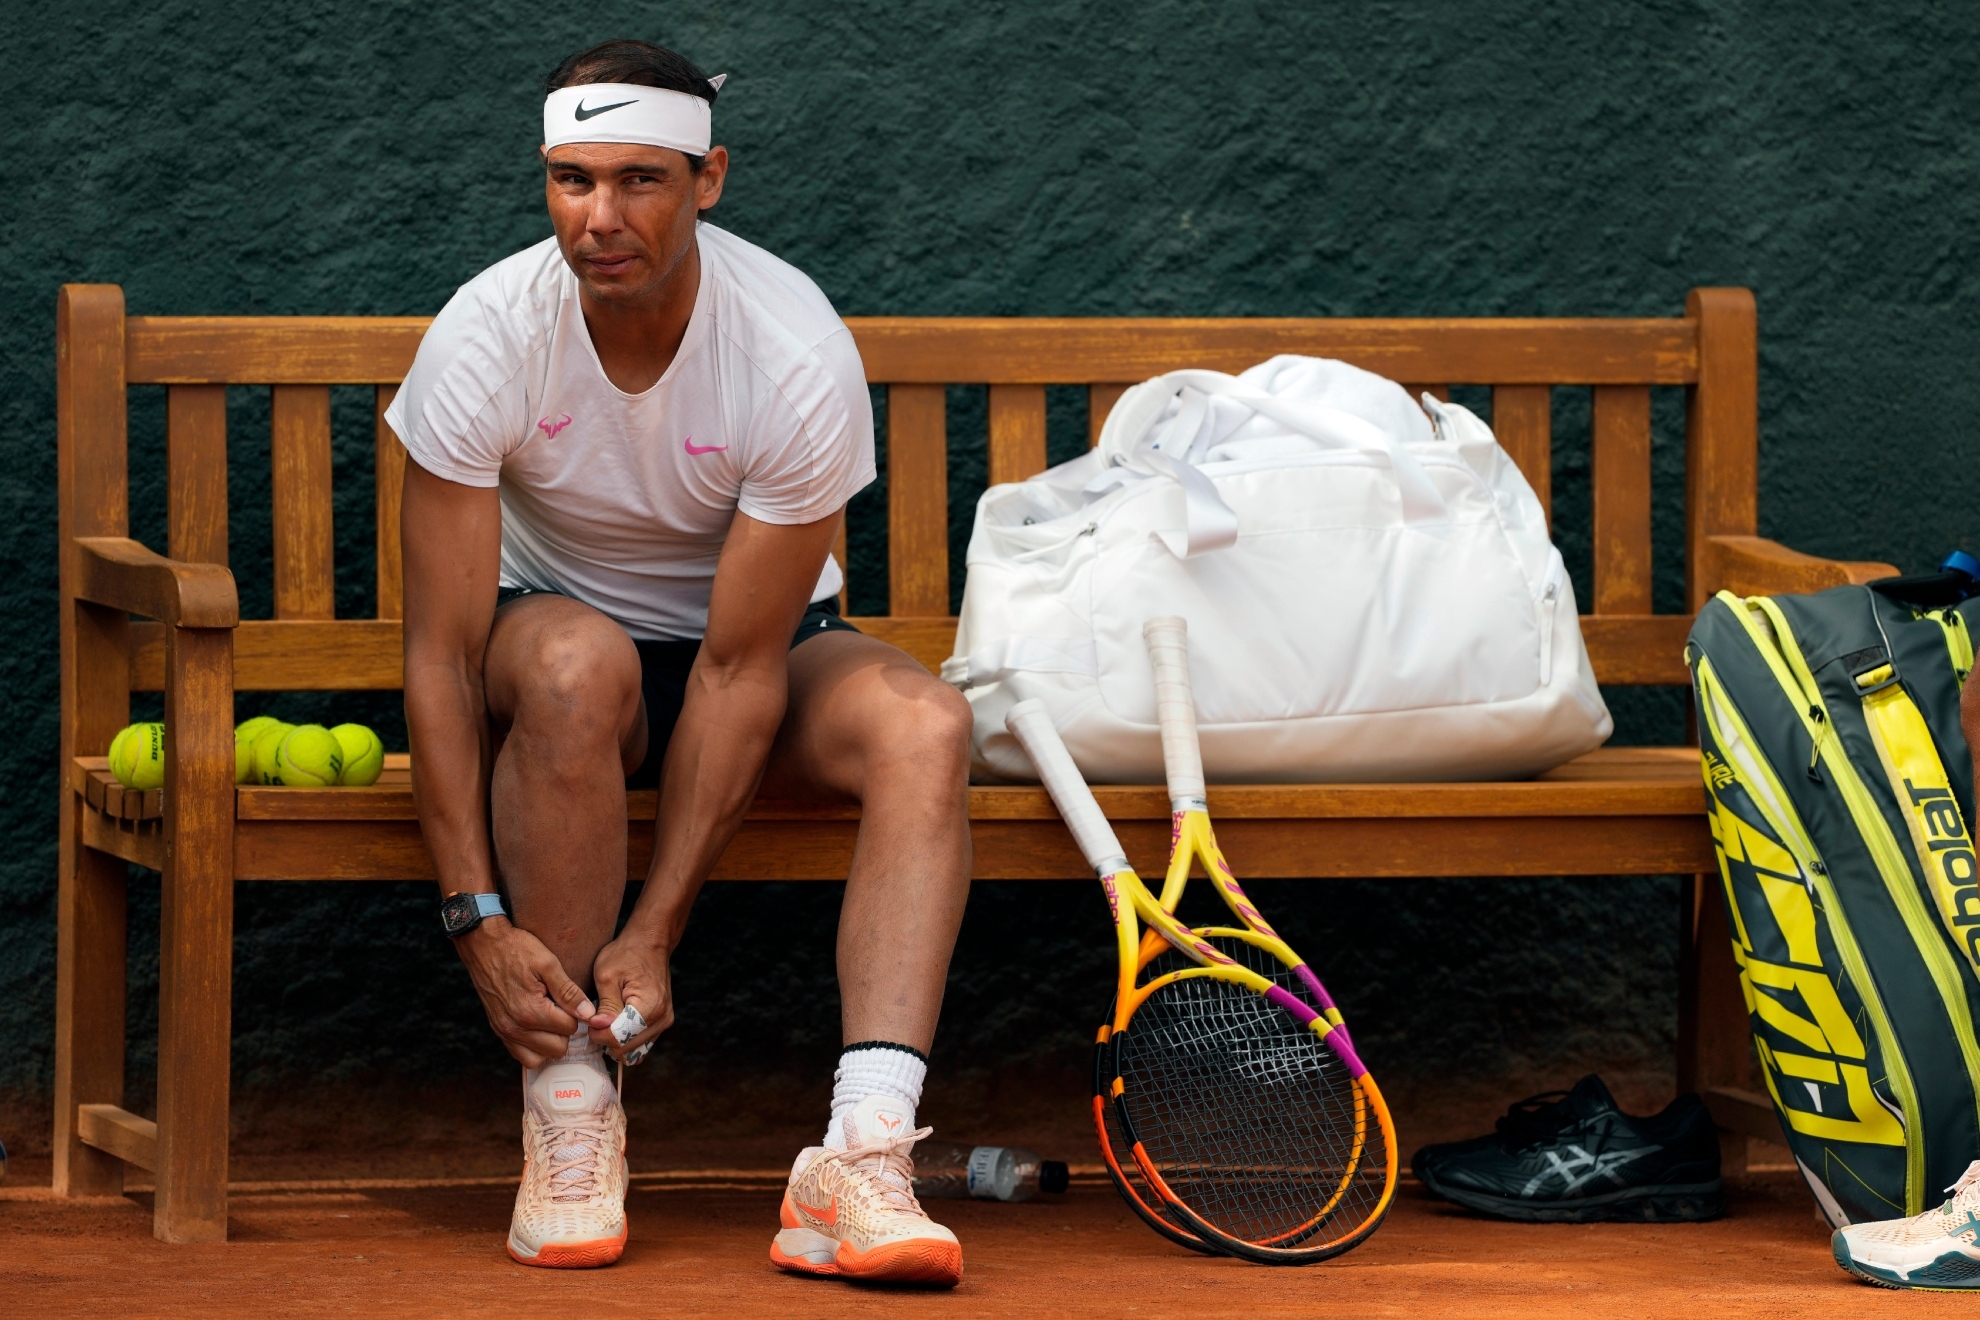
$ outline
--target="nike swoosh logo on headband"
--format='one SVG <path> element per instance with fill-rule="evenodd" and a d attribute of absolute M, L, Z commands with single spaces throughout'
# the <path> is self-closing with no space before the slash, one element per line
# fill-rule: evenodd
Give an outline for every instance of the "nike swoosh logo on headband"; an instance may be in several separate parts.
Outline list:
<path fill-rule="evenodd" d="M 636 103 L 635 99 L 599 107 L 587 109 L 581 102 L 574 112 L 574 118 L 581 122 L 596 116 L 624 106 Z"/>

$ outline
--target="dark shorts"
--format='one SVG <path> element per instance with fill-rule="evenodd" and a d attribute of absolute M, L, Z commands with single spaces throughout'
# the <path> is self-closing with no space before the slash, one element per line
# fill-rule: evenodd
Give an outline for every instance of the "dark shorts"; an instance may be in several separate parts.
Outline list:
<path fill-rule="evenodd" d="M 641 661 L 642 687 L 649 737 L 645 760 L 626 780 L 630 787 L 656 787 L 667 746 L 684 702 L 686 680 L 700 646 L 700 640 L 634 640 Z M 792 650 L 810 638 L 826 632 L 859 632 L 842 617 L 836 598 L 813 602 L 801 619 L 791 641 Z M 518 598 L 534 594 L 562 594 L 544 589 L 529 587 L 503 587 L 498 590 L 497 610 Z"/>

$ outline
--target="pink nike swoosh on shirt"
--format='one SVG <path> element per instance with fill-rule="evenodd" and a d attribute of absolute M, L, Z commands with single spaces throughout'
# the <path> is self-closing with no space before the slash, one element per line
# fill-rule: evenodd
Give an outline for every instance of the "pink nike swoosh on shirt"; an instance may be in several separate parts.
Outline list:
<path fill-rule="evenodd" d="M 692 456 L 697 456 L 709 453 L 726 451 L 728 445 L 712 446 L 699 446 L 693 443 L 691 435 L 684 440 L 685 451 Z"/>

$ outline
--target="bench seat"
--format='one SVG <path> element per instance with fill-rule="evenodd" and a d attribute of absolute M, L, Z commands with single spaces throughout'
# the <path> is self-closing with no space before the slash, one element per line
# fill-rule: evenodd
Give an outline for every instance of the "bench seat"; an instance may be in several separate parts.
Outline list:
<path fill-rule="evenodd" d="M 1210 789 L 1211 809 L 1227 854 L 1242 876 L 1318 878 L 1453 875 L 1688 874 L 1715 866 L 1696 753 L 1690 748 L 1601 748 L 1531 781 L 1414 784 L 1222 785 Z M 378 783 L 367 788 L 236 788 L 235 878 L 240 880 L 435 879 L 414 812 L 408 755 L 392 754 Z M 857 805 L 759 799 L 713 875 L 718 880 L 842 880 L 848 872 L 859 814 Z M 977 786 L 969 790 L 977 879 L 1078 879 L 1089 875 L 1044 790 L 1025 786 Z M 163 869 L 163 792 L 126 790 L 114 781 L 104 757 L 77 757 L 74 784 L 91 809 L 83 827 L 88 845 L 154 869 Z M 1137 863 L 1157 866 L 1168 846 L 1169 806 L 1159 786 L 1102 786 L 1094 792 Z M 650 858 L 650 837 L 634 828 L 628 873 L 641 879 Z M 628 815 L 636 824 L 653 820 L 656 792 L 629 793 Z"/>

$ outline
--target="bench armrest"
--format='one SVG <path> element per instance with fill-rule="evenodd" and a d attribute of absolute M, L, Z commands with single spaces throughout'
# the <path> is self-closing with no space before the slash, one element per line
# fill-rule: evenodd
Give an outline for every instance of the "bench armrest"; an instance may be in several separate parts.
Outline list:
<path fill-rule="evenodd" d="M 1831 560 L 1802 553 L 1769 539 L 1752 536 L 1720 536 L 1707 537 L 1706 582 L 1712 591 L 1723 589 L 1742 596 L 1814 592 L 1841 585 L 1858 584 L 1898 574 L 1897 567 L 1880 562 Z"/>
<path fill-rule="evenodd" d="M 189 628 L 234 628 L 239 622 L 238 597 L 231 571 L 222 565 L 176 561 L 159 555 L 133 539 L 118 537 L 79 537 L 72 539 L 77 565 L 75 597 L 158 620 L 166 624 Z"/>

